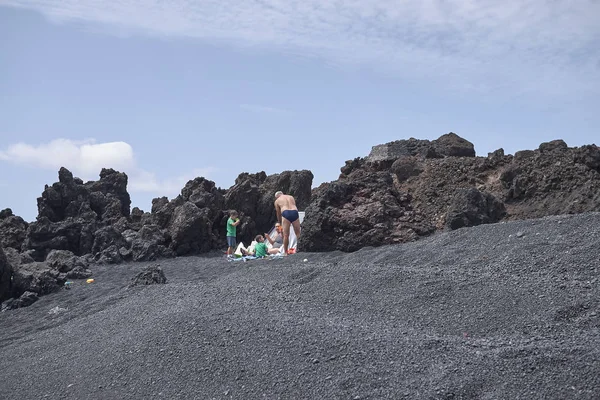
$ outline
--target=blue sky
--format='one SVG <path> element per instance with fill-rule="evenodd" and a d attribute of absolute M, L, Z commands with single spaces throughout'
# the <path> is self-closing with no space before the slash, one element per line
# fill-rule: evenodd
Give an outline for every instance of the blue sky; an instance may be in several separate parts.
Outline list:
<path fill-rule="evenodd" d="M 114 2 L 62 0 L 0 0 L 0 209 L 9 207 L 27 220 L 36 219 L 36 200 L 45 185 L 57 181 L 57 170 L 62 164 L 84 179 L 96 179 L 102 165 L 128 172 L 133 204 L 149 211 L 152 197 L 177 195 L 188 179 L 203 175 L 227 189 L 239 173 L 264 171 L 270 174 L 292 169 L 312 169 L 316 184 L 336 179 L 345 160 L 367 155 L 373 145 L 411 137 L 434 139 L 451 130 L 473 142 L 479 156 L 502 146 L 509 153 L 538 146 L 542 142 L 562 137 L 571 147 L 598 142 L 600 113 L 600 2 L 595 0 L 566 1 L 384 0 L 281 0 L 183 1 L 133 0 Z"/>

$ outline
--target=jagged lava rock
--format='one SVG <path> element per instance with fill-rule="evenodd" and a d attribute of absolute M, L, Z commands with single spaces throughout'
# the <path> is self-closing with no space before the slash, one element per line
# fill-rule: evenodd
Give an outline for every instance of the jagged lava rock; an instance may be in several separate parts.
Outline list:
<path fill-rule="evenodd" d="M 391 142 L 373 147 L 367 159 L 369 163 L 386 162 L 391 162 L 404 157 L 432 158 L 455 157 L 475 157 L 474 145 L 470 142 L 454 133 L 450 132 L 433 141 L 411 138 L 407 140 L 400 140 Z"/>
<path fill-rule="evenodd" d="M 169 226 L 169 232 L 171 239 L 170 247 L 177 255 L 181 255 L 209 251 L 212 247 L 213 238 L 212 237 L 212 228 L 211 213 L 210 209 L 204 208 L 200 209 L 190 202 L 186 202 L 174 210 L 171 222 Z"/>
<path fill-rule="evenodd" d="M 19 298 L 13 299 L 8 300 L 2 303 L 1 308 L 0 306 L 1 311 L 8 310 L 19 309 L 17 308 L 27 307 L 36 302 L 39 298 L 37 293 L 26 291 Z"/>
<path fill-rule="evenodd" d="M 48 253 L 53 249 L 60 250 L 68 250 L 80 256 L 91 252 L 94 240 L 94 233 L 96 230 L 96 223 L 79 218 L 69 218 L 63 221 L 57 222 L 51 222 L 47 217 L 43 216 L 36 221 L 30 224 L 28 229 L 26 238 L 23 245 L 23 250 L 34 250 L 34 258 L 38 261 L 43 261 Z"/>
<path fill-rule="evenodd" d="M 157 265 L 147 267 L 135 276 L 129 286 L 129 287 L 133 287 L 142 285 L 163 284 L 167 284 L 167 279 L 162 268 L 158 265 Z"/>
<path fill-rule="evenodd" d="M 132 240 L 131 248 L 133 261 L 151 261 L 160 258 L 174 257 L 173 251 L 168 248 L 170 238 L 167 232 L 162 230 L 156 225 L 144 225 Z"/>
<path fill-rule="evenodd" d="M 35 262 L 27 264 L 22 264 L 17 266 L 13 266 L 13 295 L 18 296 L 27 291 L 35 292 L 39 295 L 45 295 L 56 291 L 60 289 L 66 280 L 66 274 L 62 275 L 58 270 L 51 268 L 46 262 Z"/>
<path fill-rule="evenodd" d="M 306 212 L 299 244 L 300 249 L 308 251 L 326 251 L 331 250 L 354 251 L 363 247 L 411 241 L 422 235 L 433 232 L 434 227 L 427 223 L 426 218 L 410 208 L 410 194 L 398 190 L 394 187 L 392 174 L 388 172 L 365 172 L 360 174 L 358 170 L 351 178 L 321 185 L 313 194 L 313 199 Z"/>
<path fill-rule="evenodd" d="M 99 208 L 94 210 L 104 220 L 117 219 L 123 216 L 128 217 L 130 214 L 130 207 L 131 203 L 130 196 L 127 190 L 128 178 L 126 174 L 110 168 L 103 168 L 100 173 L 100 180 L 88 182 L 85 185 L 90 192 L 103 195 L 106 199 L 98 203 Z"/>
<path fill-rule="evenodd" d="M 48 255 L 46 259 L 48 266 L 62 273 L 66 273 L 66 278 L 71 279 L 82 279 L 90 277 L 93 273 L 88 269 L 89 263 L 85 258 L 76 256 L 71 252 L 64 250 L 52 250 Z"/>
<path fill-rule="evenodd" d="M 364 246 L 389 243 L 392 236 L 402 241 L 413 240 L 419 236 L 456 226 L 495 222 L 501 220 L 536 218 L 551 215 L 592 211 L 600 211 L 600 150 L 595 144 L 570 149 L 562 139 L 540 144 L 539 149 L 519 151 L 513 155 L 505 155 L 502 148 L 483 157 L 476 157 L 471 143 L 451 133 L 431 142 L 415 139 L 403 140 L 373 147 L 369 156 L 348 161 L 342 168 L 339 179 L 316 189 L 306 215 L 300 240 L 300 250 L 312 251 L 347 250 Z M 387 228 L 383 222 L 386 208 L 391 206 L 405 211 L 404 220 L 393 216 L 386 217 L 393 222 Z M 403 201 L 389 200 L 388 193 L 403 193 Z M 357 231 L 370 232 L 374 239 L 368 240 L 356 234 Z M 408 230 L 414 235 L 396 234 Z M 349 245 L 345 237 L 358 244 Z"/>
<path fill-rule="evenodd" d="M 0 247 L 9 247 L 20 250 L 25 239 L 28 227 L 28 223 L 24 221 L 21 217 L 15 216 L 10 208 L 0 211 Z"/>
<path fill-rule="evenodd" d="M 13 272 L 12 265 L 9 263 L 2 247 L 0 245 L 0 302 L 11 297 L 12 295 L 12 276 Z"/>
<path fill-rule="evenodd" d="M 38 214 L 37 221 L 29 225 L 25 240 L 22 247 L 23 250 L 35 249 L 35 259 L 41 262 L 51 250 L 68 250 L 79 256 L 91 253 L 95 240 L 95 234 L 98 229 L 112 225 L 125 229 L 129 215 L 130 199 L 126 189 L 128 179 L 126 174 L 110 169 L 101 169 L 99 180 L 84 183 L 78 178 L 74 178 L 72 173 L 64 167 L 59 170 L 59 181 L 50 186 L 46 185 L 42 195 L 38 200 Z M 96 248 L 96 252 L 102 251 Z"/>
<path fill-rule="evenodd" d="M 446 222 L 447 227 L 451 229 L 456 229 L 460 228 L 498 222 L 506 215 L 506 210 L 504 204 L 491 194 L 482 192 L 474 188 L 463 189 L 458 190 L 447 213 Z"/>

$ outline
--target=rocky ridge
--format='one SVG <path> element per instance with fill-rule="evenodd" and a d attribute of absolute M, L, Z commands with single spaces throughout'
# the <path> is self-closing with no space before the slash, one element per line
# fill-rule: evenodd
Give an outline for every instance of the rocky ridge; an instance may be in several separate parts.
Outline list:
<path fill-rule="evenodd" d="M 453 133 L 449 133 L 434 141 L 411 139 L 375 146 L 367 157 L 350 160 L 343 166 L 338 180 L 324 184 L 313 190 L 311 203 L 307 208 L 299 247 L 306 251 L 353 251 L 364 247 L 412 241 L 437 231 L 508 220 L 537 218 L 552 215 L 581 213 L 600 210 L 600 148 L 594 145 L 571 148 L 562 140 L 543 143 L 535 150 L 520 151 L 513 155 L 505 155 L 501 148 L 483 157 L 476 157 L 473 144 Z"/>

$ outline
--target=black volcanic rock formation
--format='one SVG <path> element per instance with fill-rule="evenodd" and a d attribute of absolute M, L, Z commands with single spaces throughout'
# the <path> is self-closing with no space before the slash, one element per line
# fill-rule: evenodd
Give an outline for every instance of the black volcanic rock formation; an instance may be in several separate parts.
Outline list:
<path fill-rule="evenodd" d="M 154 265 L 147 267 L 138 273 L 132 280 L 129 286 L 130 287 L 158 284 L 167 284 L 167 279 L 162 268 L 158 265 Z"/>
<path fill-rule="evenodd" d="M 10 208 L 0 211 L 0 247 L 9 247 L 20 250 L 25 239 L 28 227 L 28 223 L 24 221 L 21 217 L 15 216 Z"/>
<path fill-rule="evenodd" d="M 46 186 L 41 196 L 38 200 L 38 214 L 37 221 L 30 224 L 23 247 L 24 250 L 35 250 L 35 259 L 42 262 L 50 250 L 68 250 L 79 256 L 91 253 L 94 245 L 96 230 L 109 226 L 129 217 L 130 198 L 126 188 L 127 184 L 127 175 L 111 169 L 103 169 L 100 173 L 100 180 L 83 183 L 79 178 L 74 178 L 71 172 L 64 167 L 59 170 L 59 181 L 50 186 Z"/>
<path fill-rule="evenodd" d="M 506 215 L 505 205 L 494 196 L 488 193 L 483 193 L 475 188 L 467 188 L 458 190 L 449 207 L 446 218 L 446 226 L 451 229 L 456 229 L 466 227 L 498 222 Z"/>
<path fill-rule="evenodd" d="M 0 302 L 11 297 L 12 295 L 12 284 L 11 279 L 13 274 L 12 265 L 8 261 L 6 256 L 1 246 L 0 249 Z"/>
<path fill-rule="evenodd" d="M 451 229 L 506 220 L 523 219 L 600 210 L 600 149 L 594 144 L 571 149 L 562 139 L 540 144 L 539 149 L 518 152 L 514 155 L 505 155 L 501 148 L 485 157 L 475 157 L 473 144 L 451 132 L 433 141 L 411 139 L 392 142 L 374 147 L 369 156 L 347 161 L 337 181 L 323 184 L 313 192 L 311 204 L 307 208 L 299 248 L 306 251 L 355 250 L 363 247 L 409 241 L 445 228 Z"/>

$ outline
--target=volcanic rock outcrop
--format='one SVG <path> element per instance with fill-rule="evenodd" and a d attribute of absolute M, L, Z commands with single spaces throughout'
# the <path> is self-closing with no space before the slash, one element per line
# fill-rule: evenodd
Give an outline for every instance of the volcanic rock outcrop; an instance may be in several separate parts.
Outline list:
<path fill-rule="evenodd" d="M 312 201 L 307 208 L 299 248 L 305 251 L 355 250 L 363 247 L 409 241 L 441 229 L 453 229 L 503 220 L 535 218 L 551 215 L 600 211 L 600 149 L 594 144 L 571 149 L 562 139 L 543 143 L 535 150 L 520 151 L 514 155 L 507 155 L 500 149 L 483 157 L 476 157 L 473 144 L 451 132 L 433 141 L 408 139 L 375 146 L 367 157 L 347 161 L 337 181 L 323 184 L 313 191 Z"/>
<path fill-rule="evenodd" d="M 12 282 L 11 278 L 13 273 L 12 266 L 8 261 L 6 256 L 1 246 L 0 249 L 0 302 L 11 297 L 12 293 Z"/>
<path fill-rule="evenodd" d="M 129 216 L 130 198 L 126 188 L 127 184 L 127 175 L 111 169 L 102 169 L 99 181 L 93 181 L 85 183 L 79 178 L 74 178 L 71 172 L 64 167 L 59 170 L 59 181 L 50 186 L 46 186 L 41 196 L 38 200 L 38 214 L 37 221 L 30 224 L 27 233 L 23 246 L 23 250 L 34 250 L 34 258 L 38 261 L 43 261 L 50 250 L 68 250 L 79 256 L 90 254 L 94 245 L 95 232 L 100 228 L 116 224 L 122 220 L 126 221 Z"/>
<path fill-rule="evenodd" d="M 380 145 L 374 146 L 366 160 L 370 163 L 392 163 L 397 160 L 405 157 L 416 156 L 420 158 L 466 157 L 475 157 L 475 152 L 474 145 L 468 141 L 451 132 L 433 141 L 411 138 L 407 140 L 399 140 Z"/>
<path fill-rule="evenodd" d="M 24 221 L 21 217 L 15 216 L 10 208 L 0 211 L 0 247 L 9 247 L 20 250 L 25 239 L 28 227 L 28 223 Z"/>
<path fill-rule="evenodd" d="M 451 203 L 446 216 L 446 226 L 451 229 L 456 229 L 465 227 L 498 222 L 506 215 L 506 210 L 504 204 L 491 194 L 482 192 L 475 188 L 459 189 Z"/>
<path fill-rule="evenodd" d="M 76 256 L 68 250 L 53 250 L 47 255 L 46 262 L 49 267 L 58 271 L 59 273 L 64 274 L 64 278 L 69 279 L 82 279 L 89 278 L 92 274 L 88 268 L 89 264 L 86 259 Z"/>
<path fill-rule="evenodd" d="M 297 196 L 300 208 L 309 203 L 313 175 L 308 171 L 286 171 L 280 174 L 268 176 L 263 172 L 256 174 L 241 174 L 233 187 L 227 191 L 217 188 L 214 182 L 201 177 L 188 181 L 178 196 L 171 200 L 164 197 L 153 199 L 151 213 L 145 213 L 136 207 L 130 214 L 130 198 L 127 192 L 127 175 L 110 169 L 103 169 L 100 174 L 100 180 L 84 183 L 65 168 L 59 170 L 59 182 L 46 187 L 38 201 L 39 214 L 36 222 L 29 225 L 21 247 L 23 251 L 30 250 L 35 261 L 43 262 L 51 250 L 67 250 L 78 256 L 85 256 L 88 260 L 103 263 L 117 263 L 127 260 L 153 260 L 158 258 L 206 252 L 224 246 L 225 223 L 228 209 L 237 209 L 244 221 L 241 227 L 242 239 L 249 239 L 255 234 L 269 229 L 275 221 L 273 194 L 279 189 Z M 11 243 L 17 243 L 16 235 L 11 235 Z"/>
<path fill-rule="evenodd" d="M 167 279 L 162 268 L 158 265 L 157 265 L 147 267 L 138 273 L 132 280 L 129 287 L 133 287 L 137 286 L 159 284 L 167 284 Z"/>
<path fill-rule="evenodd" d="M 0 311 L 15 309 L 29 306 L 37 301 L 39 298 L 38 294 L 34 292 L 27 291 L 20 296 L 20 297 L 8 300 L 2 303 L 0 307 Z"/>

